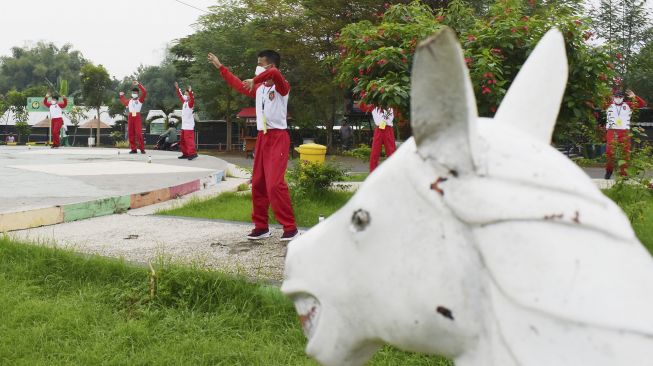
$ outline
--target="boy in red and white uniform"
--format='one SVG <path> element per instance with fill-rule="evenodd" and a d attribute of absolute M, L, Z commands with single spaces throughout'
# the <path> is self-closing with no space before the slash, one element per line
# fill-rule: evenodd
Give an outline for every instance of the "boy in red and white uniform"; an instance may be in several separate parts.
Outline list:
<path fill-rule="evenodd" d="M 624 155 L 623 160 L 628 161 L 630 157 L 630 126 L 633 105 L 637 108 L 641 108 L 646 106 L 646 102 L 642 99 L 634 94 L 631 90 L 627 90 L 626 93 L 630 100 L 624 102 L 624 94 L 621 90 L 614 93 L 613 102 L 608 107 L 606 111 L 606 153 L 607 157 L 605 179 L 610 179 L 614 168 L 614 145 L 617 143 L 622 145 Z M 620 166 L 620 176 L 626 176 L 627 163 Z"/>
<path fill-rule="evenodd" d="M 142 132 L 142 124 L 141 109 L 147 94 L 146 89 L 138 81 L 134 80 L 133 83 L 134 87 L 131 94 L 131 99 L 127 99 L 124 94 L 124 91 L 119 93 L 121 103 L 128 108 L 129 115 L 128 116 L 128 137 L 131 149 L 130 154 L 137 154 L 137 142 L 142 154 L 145 154 L 144 145 L 144 140 Z"/>
<path fill-rule="evenodd" d="M 277 52 L 269 50 L 258 53 L 258 64 L 255 78 L 242 81 L 232 74 L 219 60 L 215 55 L 209 53 L 208 59 L 217 68 L 228 85 L 242 94 L 255 98 L 258 134 L 255 149 L 254 164 L 252 178 L 252 192 L 253 210 L 252 219 L 255 227 L 247 237 L 251 240 L 263 239 L 271 236 L 268 225 L 268 207 L 271 206 L 276 218 L 283 226 L 284 231 L 281 241 L 289 241 L 299 235 L 297 228 L 287 185 L 284 178 L 287 166 L 290 140 L 287 130 L 287 105 L 290 86 L 278 69 L 280 62 L 280 56 Z"/>
<path fill-rule="evenodd" d="M 390 157 L 396 150 L 396 146 L 393 126 L 394 116 L 394 112 L 393 108 L 385 109 L 361 103 L 359 108 L 366 112 L 371 112 L 375 126 L 370 156 L 370 173 L 378 166 L 382 145 L 385 149 L 386 157 Z"/>
<path fill-rule="evenodd" d="M 194 132 L 195 123 L 193 114 L 194 104 L 194 97 L 191 86 L 188 86 L 186 91 L 183 95 L 177 82 L 175 82 L 175 87 L 178 97 L 182 103 L 182 119 L 180 141 L 180 149 L 183 154 L 177 158 L 192 160 L 198 157 L 195 146 L 194 137 L 195 139 Z"/>
<path fill-rule="evenodd" d="M 58 102 L 59 97 L 56 95 L 52 95 L 51 102 L 47 99 L 51 97 L 47 93 L 42 103 L 45 107 L 49 108 L 50 112 L 50 116 L 52 129 L 52 137 L 53 141 L 52 148 L 58 148 L 60 145 L 60 131 L 63 125 L 63 109 L 65 109 L 67 105 L 67 99 L 64 95 L 62 104 Z"/>

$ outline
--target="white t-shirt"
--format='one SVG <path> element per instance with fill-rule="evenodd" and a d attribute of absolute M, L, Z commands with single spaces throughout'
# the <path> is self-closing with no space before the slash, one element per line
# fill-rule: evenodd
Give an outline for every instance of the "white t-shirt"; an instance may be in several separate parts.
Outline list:
<path fill-rule="evenodd" d="M 194 109 L 189 106 L 189 98 L 186 96 L 184 96 L 185 101 L 184 101 L 182 109 L 182 122 L 181 129 L 184 130 L 194 130 L 195 123 L 193 114 L 193 110 Z"/>
<path fill-rule="evenodd" d="M 257 130 L 262 131 L 264 122 L 267 121 L 267 129 L 287 129 L 287 108 L 289 93 L 287 95 L 283 96 L 276 92 L 276 86 L 274 85 L 268 87 L 263 84 L 261 84 L 256 91 L 256 104 Z"/>
<path fill-rule="evenodd" d="M 135 99 L 131 98 L 129 101 L 128 105 L 128 109 L 130 114 L 135 113 L 140 113 L 143 103 L 141 103 L 139 99 Z"/>
<path fill-rule="evenodd" d="M 625 130 L 630 129 L 630 123 L 632 112 L 631 108 L 628 104 L 624 102 L 623 104 L 617 105 L 613 103 L 609 106 L 606 112 L 606 129 L 621 129 Z"/>
<path fill-rule="evenodd" d="M 49 108 L 50 112 L 50 118 L 53 119 L 58 118 L 62 118 L 63 114 L 62 113 L 62 108 L 56 103 L 52 103 Z"/>
<path fill-rule="evenodd" d="M 380 126 L 382 122 L 385 122 L 387 126 L 393 126 L 394 114 L 393 109 L 391 108 L 387 110 L 382 109 L 379 107 L 375 107 L 372 112 L 373 119 L 376 126 Z"/>

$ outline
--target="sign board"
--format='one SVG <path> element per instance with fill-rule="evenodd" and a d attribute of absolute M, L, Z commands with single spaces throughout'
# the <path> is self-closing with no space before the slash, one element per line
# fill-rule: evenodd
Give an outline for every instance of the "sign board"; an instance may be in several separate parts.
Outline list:
<path fill-rule="evenodd" d="M 49 112 L 49 109 L 44 106 L 43 101 L 44 97 L 27 97 L 27 103 L 26 107 L 28 112 Z M 67 107 L 63 110 L 67 111 L 71 111 L 74 104 L 74 98 L 70 97 L 67 98 L 68 102 Z M 64 100 L 60 99 L 60 103 Z"/>

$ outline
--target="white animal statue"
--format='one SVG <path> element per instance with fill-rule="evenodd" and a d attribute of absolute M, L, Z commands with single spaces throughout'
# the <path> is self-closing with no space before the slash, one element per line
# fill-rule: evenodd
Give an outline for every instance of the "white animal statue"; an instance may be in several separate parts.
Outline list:
<path fill-rule="evenodd" d="M 308 340 L 306 352 L 325 366 L 362 365 L 385 343 L 405 350 L 447 356 L 458 366 L 570 365 L 579 366 L 653 365 L 653 259 L 637 239 L 624 213 L 600 191 L 580 168 L 549 145 L 566 83 L 568 70 L 563 38 L 558 30 L 548 31 L 523 66 L 493 119 L 478 118 L 472 86 L 455 33 L 447 28 L 419 45 L 412 72 L 412 137 L 392 156 L 371 175 L 343 208 L 289 244 L 282 291 L 293 299 Z"/>

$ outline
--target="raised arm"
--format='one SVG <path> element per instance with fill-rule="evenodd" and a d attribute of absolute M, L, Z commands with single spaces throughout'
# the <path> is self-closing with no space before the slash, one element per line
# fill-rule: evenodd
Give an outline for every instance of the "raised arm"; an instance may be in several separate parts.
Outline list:
<path fill-rule="evenodd" d="M 188 105 L 190 108 L 194 108 L 194 95 L 192 90 L 189 86 L 188 92 L 189 94 L 189 98 Z"/>
<path fill-rule="evenodd" d="M 63 98 L 63 102 L 61 103 L 59 103 L 59 107 L 63 109 L 66 108 L 66 107 L 68 104 L 67 98 L 64 96 Z"/>
<path fill-rule="evenodd" d="M 49 108 L 52 104 L 48 101 L 49 95 L 44 96 L 43 105 L 47 108 Z"/>
<path fill-rule="evenodd" d="M 124 96 L 124 92 L 120 92 L 119 94 L 119 98 L 122 104 L 126 107 L 128 106 L 129 102 L 129 100 Z"/>
<path fill-rule="evenodd" d="M 247 89 L 243 84 L 241 80 L 230 72 L 224 65 L 221 65 L 219 69 L 221 75 L 228 85 L 238 92 L 244 95 L 254 98 L 256 97 L 256 88 L 252 88 L 252 90 Z"/>
<path fill-rule="evenodd" d="M 284 96 L 288 94 L 290 90 L 290 86 L 281 73 L 277 67 L 271 67 L 253 79 L 254 84 L 259 84 L 267 80 L 272 79 L 275 85 L 275 89 L 280 95 Z"/>
<path fill-rule="evenodd" d="M 147 93 L 146 89 L 144 87 L 141 83 L 137 83 L 139 84 L 137 85 L 141 92 L 139 97 L 139 101 L 142 103 L 144 103 Z"/>
<path fill-rule="evenodd" d="M 176 88 L 176 93 L 179 100 L 183 103 L 185 102 L 183 96 L 183 95 L 179 87 L 178 88 L 178 84 L 175 84 Z"/>

